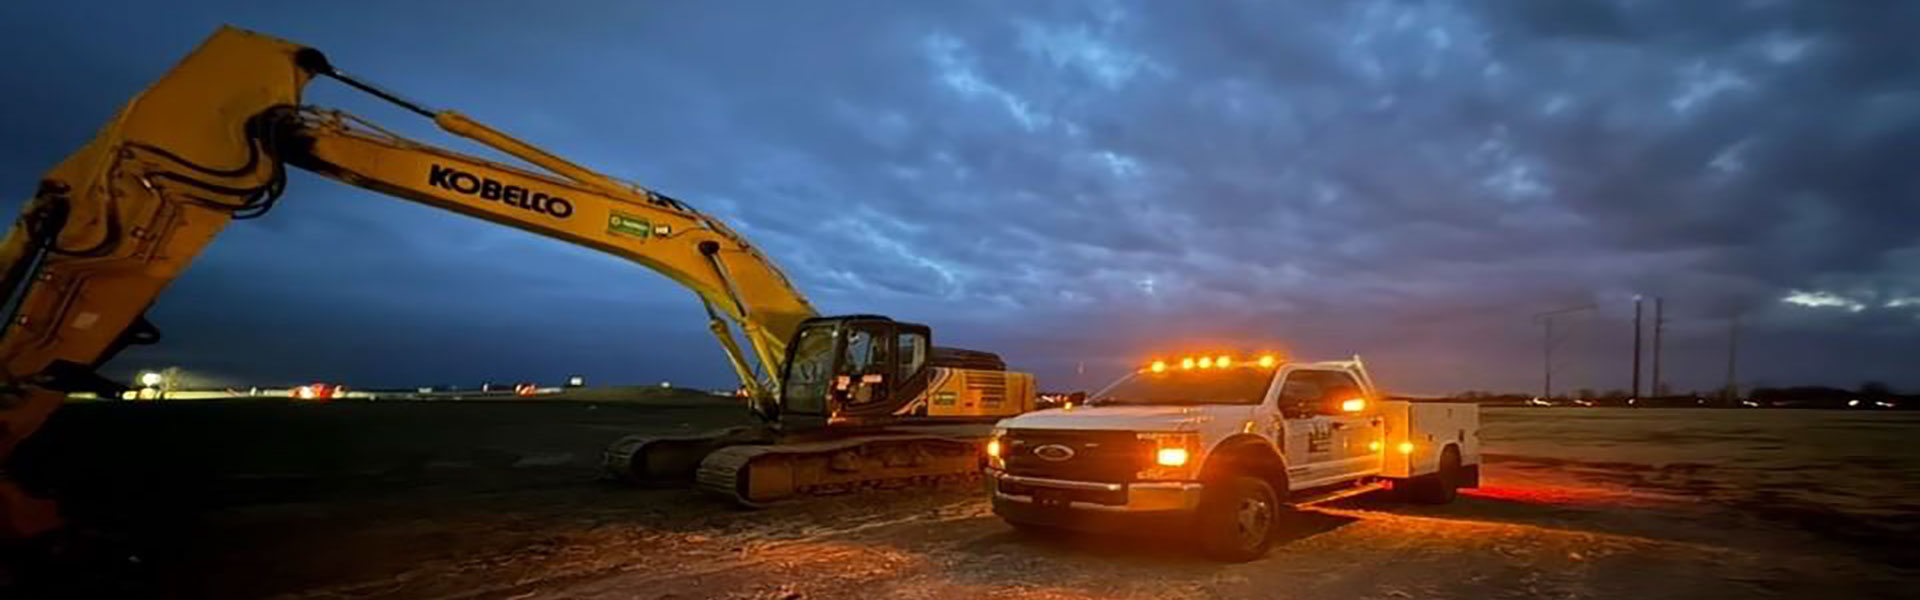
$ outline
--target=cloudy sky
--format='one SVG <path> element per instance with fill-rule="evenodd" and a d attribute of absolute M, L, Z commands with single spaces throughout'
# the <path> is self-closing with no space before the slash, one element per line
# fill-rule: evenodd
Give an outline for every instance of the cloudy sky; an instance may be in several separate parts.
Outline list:
<path fill-rule="evenodd" d="M 1920 74 L 1920 3 L 1859 1 L 1491 2 L 527 2 L 147 3 L 5 2 L 0 16 L 0 179 L 9 213 L 31 192 L 38 174 L 85 141 L 118 106 L 223 22 L 318 46 L 340 67 L 433 106 L 456 108 L 563 155 L 683 199 L 732 223 L 767 251 L 824 312 L 878 312 L 934 325 L 938 342 L 996 350 L 1052 388 L 1090 386 L 1148 357 L 1185 348 L 1281 349 L 1300 357 L 1366 356 L 1382 380 L 1411 392 L 1538 389 L 1542 335 L 1533 313 L 1592 303 L 1560 323 L 1560 387 L 1626 388 L 1634 295 L 1666 298 L 1665 377 L 1678 389 L 1715 387 L 1725 378 L 1728 319 L 1742 316 L 1741 382 L 1920 385 Z M 727 385 L 729 373 L 692 294 L 643 269 L 580 249 L 299 174 L 273 215 L 231 227 L 151 311 L 167 342 L 123 355 L 115 372 L 167 365 L 248 382 L 335 379 L 371 386 L 587 376 L 597 381 Z M 426 139 L 463 148 L 411 116 L 323 80 L 309 89 L 309 101 L 349 110 Z"/>

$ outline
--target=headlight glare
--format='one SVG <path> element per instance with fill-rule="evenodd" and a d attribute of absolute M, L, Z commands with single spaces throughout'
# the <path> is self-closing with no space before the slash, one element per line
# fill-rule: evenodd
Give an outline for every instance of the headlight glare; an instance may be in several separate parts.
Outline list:
<path fill-rule="evenodd" d="M 1198 434 L 1194 432 L 1149 432 L 1137 434 L 1151 458 L 1135 476 L 1141 480 L 1194 480 L 1195 467 L 1193 463 L 1198 450 Z"/>

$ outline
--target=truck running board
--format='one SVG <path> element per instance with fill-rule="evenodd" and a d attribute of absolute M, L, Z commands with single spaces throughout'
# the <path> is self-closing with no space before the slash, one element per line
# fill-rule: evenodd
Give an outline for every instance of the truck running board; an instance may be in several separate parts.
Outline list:
<path fill-rule="evenodd" d="M 1315 490 L 1304 495 L 1293 498 L 1291 504 L 1296 507 L 1306 507 L 1382 490 L 1387 489 L 1388 485 L 1383 481 L 1375 481 L 1355 486 L 1345 486 L 1327 490 Z"/>

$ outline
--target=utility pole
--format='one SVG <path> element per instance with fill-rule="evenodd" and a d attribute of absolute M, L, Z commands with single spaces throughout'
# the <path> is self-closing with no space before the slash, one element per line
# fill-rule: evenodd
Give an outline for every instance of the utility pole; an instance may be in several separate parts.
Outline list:
<path fill-rule="evenodd" d="M 1551 401 L 1554 330 L 1553 319 L 1547 318 L 1544 323 L 1543 358 L 1543 392 L 1541 397 L 1542 401 Z"/>
<path fill-rule="evenodd" d="M 1737 314 L 1730 319 L 1727 358 L 1726 382 L 1723 394 L 1727 403 L 1731 404 L 1737 401 L 1738 397 L 1736 383 L 1736 361 L 1739 330 L 1739 317 Z"/>
<path fill-rule="evenodd" d="M 1629 395 L 1629 400 L 1640 397 L 1642 332 L 1642 316 L 1643 298 L 1639 295 L 1634 295 L 1634 324 L 1631 389 Z"/>
<path fill-rule="evenodd" d="M 1543 353 L 1543 389 L 1541 399 L 1548 400 L 1552 399 L 1553 359 L 1553 353 L 1557 340 L 1554 334 L 1554 317 L 1581 311 L 1594 310 L 1595 306 L 1591 304 L 1540 313 L 1533 315 L 1533 321 L 1544 324 Z"/>
<path fill-rule="evenodd" d="M 1650 396 L 1657 397 L 1663 396 L 1662 383 L 1662 332 L 1664 324 L 1663 309 L 1664 301 L 1663 297 L 1655 297 L 1654 310 L 1652 364 Z"/>

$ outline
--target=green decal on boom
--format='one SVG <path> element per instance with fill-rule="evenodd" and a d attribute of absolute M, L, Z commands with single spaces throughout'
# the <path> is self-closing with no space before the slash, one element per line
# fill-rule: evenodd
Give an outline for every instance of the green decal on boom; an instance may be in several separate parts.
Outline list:
<path fill-rule="evenodd" d="M 652 230 L 650 223 L 642 218 L 613 211 L 608 218 L 608 233 L 644 239 L 650 237 Z"/>
<path fill-rule="evenodd" d="M 944 406 L 950 406 L 954 404 L 956 399 L 956 393 L 948 391 L 944 391 L 935 393 L 932 404 Z"/>

